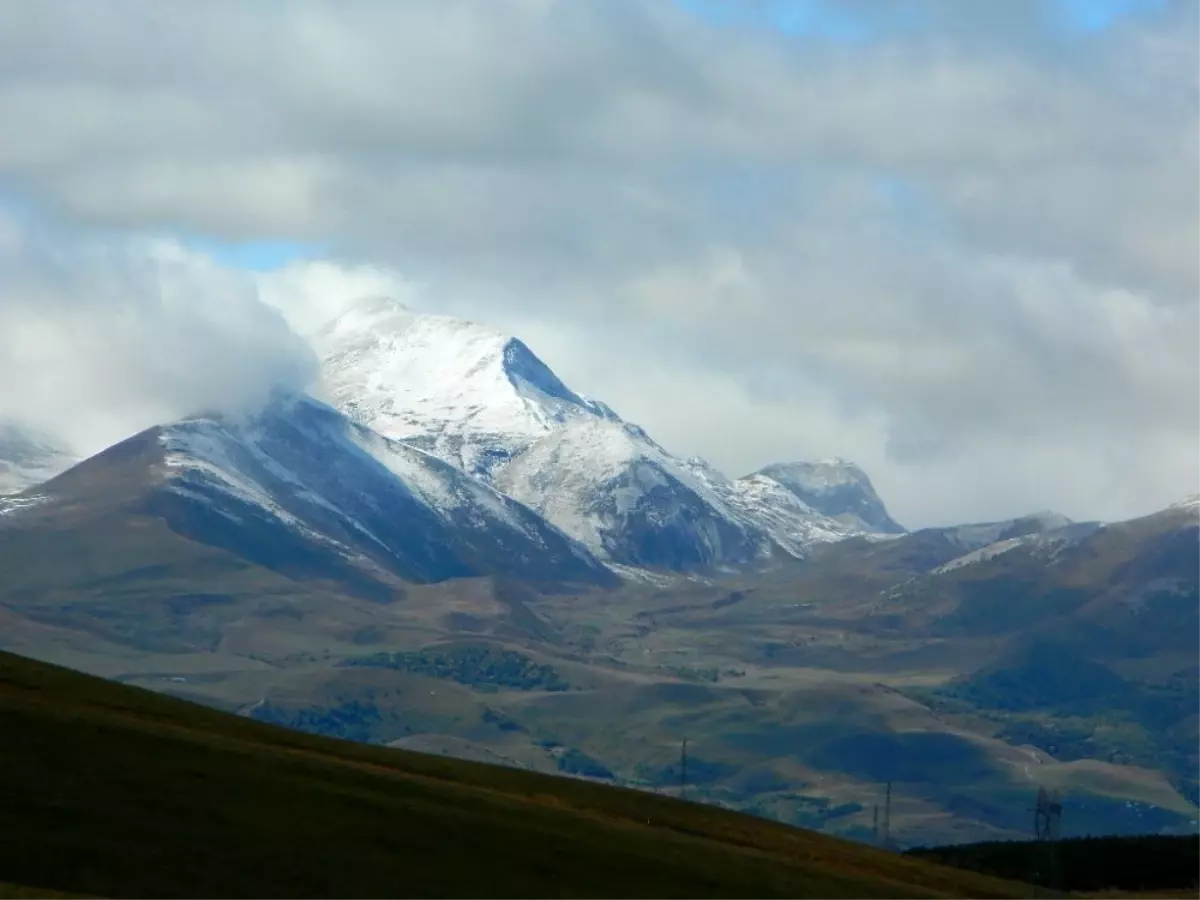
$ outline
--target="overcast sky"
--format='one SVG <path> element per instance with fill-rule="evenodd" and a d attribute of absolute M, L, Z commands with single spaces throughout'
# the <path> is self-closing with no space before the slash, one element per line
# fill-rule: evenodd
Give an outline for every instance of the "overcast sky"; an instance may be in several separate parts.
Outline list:
<path fill-rule="evenodd" d="M 1075 518 L 1119 519 L 1151 511 L 1200 489 L 1200 232 L 1197 0 L 544 0 L 81 2 L 0 0 L 0 413 L 55 429 L 89 452 L 149 424 L 221 402 L 254 402 L 272 382 L 306 383 L 315 367 L 301 332 L 361 294 L 392 293 L 419 309 L 467 315 L 519 335 L 576 390 L 604 400 L 676 454 L 703 456 L 733 476 L 775 461 L 840 455 L 861 463 L 898 520 L 911 527 L 1056 509 Z"/>

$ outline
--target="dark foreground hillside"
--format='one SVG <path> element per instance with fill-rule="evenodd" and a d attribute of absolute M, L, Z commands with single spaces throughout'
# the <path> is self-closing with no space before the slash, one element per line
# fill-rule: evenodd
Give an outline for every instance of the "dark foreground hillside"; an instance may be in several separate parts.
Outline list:
<path fill-rule="evenodd" d="M 303 735 L 0 652 L 0 883 L 102 897 L 665 896 L 847 897 L 1022 896 L 1022 886 L 893 854 L 707 806 L 583 782 Z"/>
<path fill-rule="evenodd" d="M 990 842 L 909 850 L 907 855 L 1003 877 L 1013 878 L 1074 892 L 1121 891 L 1149 892 L 1183 890 L 1196 896 L 1200 870 L 1200 835 L 1170 836 L 1147 835 L 1077 838 L 1050 843 L 1034 842 Z"/>

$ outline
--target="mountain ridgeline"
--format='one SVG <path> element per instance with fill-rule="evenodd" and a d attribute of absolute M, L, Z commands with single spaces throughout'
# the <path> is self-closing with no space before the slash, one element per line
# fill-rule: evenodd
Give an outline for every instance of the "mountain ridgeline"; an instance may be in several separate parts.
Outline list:
<path fill-rule="evenodd" d="M 892 784 L 889 840 L 896 846 L 1024 838 L 1031 798 L 1040 787 L 1063 791 L 1065 834 L 1194 832 L 1200 797 L 1196 662 L 1200 655 L 1200 499 L 1127 522 L 1073 522 L 1053 512 L 908 532 L 891 517 L 865 472 L 845 459 L 781 463 L 732 479 L 699 458 L 678 458 L 607 405 L 571 390 L 520 340 L 456 318 L 415 314 L 387 299 L 360 302 L 311 336 L 324 376 L 314 395 L 278 390 L 255 412 L 204 413 L 154 426 L 78 463 L 57 440 L 12 423 L 0 431 L 0 648 L 176 695 L 253 719 L 329 736 L 661 791 L 862 840 L 876 838 L 874 815 Z M 682 739 L 688 739 L 687 784 L 679 764 Z"/>
<path fill-rule="evenodd" d="M 188 535 L 275 565 L 303 557 L 330 560 L 330 569 L 375 570 L 418 582 L 487 574 L 600 584 L 612 579 L 605 564 L 679 572 L 758 567 L 805 556 L 812 545 L 857 536 L 902 533 L 858 467 L 841 461 L 773 466 L 744 479 L 731 480 L 701 461 L 678 459 L 604 404 L 573 392 L 520 341 L 470 322 L 443 316 L 415 315 L 393 301 L 375 298 L 357 305 L 318 331 L 312 340 L 323 361 L 324 390 L 332 407 L 303 396 L 277 394 L 264 409 L 248 417 L 201 416 L 158 426 L 163 453 L 137 456 L 149 467 L 140 481 L 169 487 L 141 502 Z M 106 465 L 132 456 L 118 451 L 87 461 L 67 479 L 31 488 L 46 517 L 81 482 L 107 483 Z M 33 503 L 28 495 L 6 504 L 11 512 Z"/>

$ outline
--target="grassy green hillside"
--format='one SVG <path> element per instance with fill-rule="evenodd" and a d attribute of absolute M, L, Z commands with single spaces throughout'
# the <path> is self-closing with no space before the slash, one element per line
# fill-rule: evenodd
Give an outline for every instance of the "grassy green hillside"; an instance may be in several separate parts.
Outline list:
<path fill-rule="evenodd" d="M 1022 896 L 1020 885 L 903 857 L 725 810 L 584 782 L 304 735 L 0 652 L 0 883 L 94 896 L 291 896 L 846 896 Z"/>

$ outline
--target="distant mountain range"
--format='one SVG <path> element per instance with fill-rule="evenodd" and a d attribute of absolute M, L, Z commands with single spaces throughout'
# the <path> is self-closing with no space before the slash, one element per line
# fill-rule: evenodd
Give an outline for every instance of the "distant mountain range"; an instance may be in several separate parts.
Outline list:
<path fill-rule="evenodd" d="M 852 537 L 902 534 L 860 468 L 842 460 L 774 465 L 741 479 L 730 479 L 700 460 L 675 457 L 606 405 L 571 391 L 522 341 L 450 316 L 416 315 L 394 301 L 372 297 L 318 330 L 312 340 L 322 359 L 324 405 L 308 397 L 280 397 L 242 423 L 213 413 L 163 425 L 88 460 L 63 481 L 49 478 L 77 461 L 48 438 L 33 438 L 10 426 L 0 452 L 10 475 L 11 515 L 35 501 L 62 502 L 86 484 L 111 484 L 110 466 L 145 465 L 139 484 L 169 484 L 162 514 L 190 533 L 231 547 L 244 544 L 248 557 L 261 556 L 267 530 L 279 557 L 340 558 L 339 565 L 378 566 L 400 577 L 430 581 L 468 574 L 520 572 L 524 577 L 593 581 L 610 577 L 605 567 L 679 571 L 751 569 L 806 555 L 812 545 Z M 176 511 L 185 502 L 205 509 L 204 526 Z M 148 441 L 158 441 L 158 452 L 142 452 Z"/>
<path fill-rule="evenodd" d="M 1022 836 L 1032 792 L 1042 785 L 1070 793 L 1066 817 L 1074 834 L 1194 829 L 1197 816 L 1200 502 L 1196 497 L 1128 523 L 1073 522 L 1053 512 L 908 532 L 891 517 L 864 471 L 845 459 L 781 463 L 732 479 L 700 459 L 676 457 L 608 406 L 570 390 L 519 340 L 459 319 L 414 314 L 388 299 L 364 301 L 311 336 L 325 375 L 311 396 L 279 389 L 253 413 L 200 413 L 145 430 L 81 462 L 55 438 L 7 422 L 0 436 L 0 647 L 173 693 L 292 728 L 675 791 L 680 739 L 689 738 L 689 796 L 868 840 L 883 786 L 894 781 L 893 835 L 905 843 Z"/>
<path fill-rule="evenodd" d="M 815 546 L 857 537 L 880 541 L 904 534 L 862 470 L 847 459 L 778 463 L 733 480 L 698 458 L 677 458 L 608 406 L 570 390 L 522 341 L 460 318 L 415 314 L 389 298 L 365 298 L 310 337 L 323 363 L 318 394 L 330 402 L 278 392 L 266 407 L 243 421 L 212 413 L 162 425 L 83 462 L 65 481 L 53 477 L 79 462 L 58 440 L 11 422 L 0 425 L 0 491 L 10 518 L 32 505 L 62 503 L 85 488 L 93 502 L 116 503 L 102 485 L 159 484 L 157 506 L 174 528 L 287 567 L 326 559 L 334 569 L 385 571 L 396 577 L 426 581 L 478 574 L 518 574 L 527 578 L 601 583 L 615 571 L 634 578 L 639 570 L 686 572 L 753 571 L 807 557 Z M 979 548 L 1024 533 L 1050 531 L 1069 521 L 1047 512 L 1011 523 L 959 527 L 958 538 Z M 109 468 L 143 466 L 141 474 L 114 479 Z"/>

